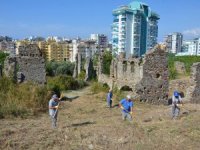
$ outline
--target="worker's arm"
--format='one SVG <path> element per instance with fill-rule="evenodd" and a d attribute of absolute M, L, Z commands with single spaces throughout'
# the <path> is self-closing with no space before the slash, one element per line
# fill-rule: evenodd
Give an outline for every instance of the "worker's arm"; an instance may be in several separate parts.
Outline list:
<path fill-rule="evenodd" d="M 49 106 L 49 109 L 57 109 L 58 108 L 58 104 L 57 106 Z"/>
<path fill-rule="evenodd" d="M 133 107 L 131 107 L 130 113 L 132 116 L 133 112 Z"/>
<path fill-rule="evenodd" d="M 119 107 L 124 110 L 124 108 L 121 103 L 119 103 Z"/>

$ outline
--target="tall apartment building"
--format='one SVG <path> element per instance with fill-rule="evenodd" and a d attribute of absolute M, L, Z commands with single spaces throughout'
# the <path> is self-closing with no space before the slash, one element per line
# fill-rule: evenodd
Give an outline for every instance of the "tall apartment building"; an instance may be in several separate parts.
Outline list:
<path fill-rule="evenodd" d="M 178 53 L 182 51 L 183 35 L 180 33 L 177 32 L 170 34 L 165 37 L 165 39 L 166 47 L 169 53 L 173 53 L 174 54 Z"/>
<path fill-rule="evenodd" d="M 148 5 L 144 3 L 136 1 L 133 1 L 133 2 L 126 6 L 122 6 L 119 8 L 113 11 L 113 14 L 114 18 L 112 26 L 112 45 L 114 53 L 118 54 L 121 52 L 125 52 L 127 58 L 129 55 L 136 56 L 140 56 L 146 53 L 146 51 L 154 47 L 157 43 L 158 29 L 158 25 L 159 15 L 152 11 Z"/>

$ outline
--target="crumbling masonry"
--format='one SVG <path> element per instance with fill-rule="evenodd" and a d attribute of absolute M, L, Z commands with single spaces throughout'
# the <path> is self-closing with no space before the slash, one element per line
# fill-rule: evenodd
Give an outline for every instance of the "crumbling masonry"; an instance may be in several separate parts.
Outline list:
<path fill-rule="evenodd" d="M 186 99 L 193 103 L 197 103 L 200 104 L 200 63 L 194 63 L 192 67 L 191 66 L 191 71 L 190 84 L 191 84 L 189 88 L 188 89 L 187 88 Z"/>
<path fill-rule="evenodd" d="M 42 54 L 39 48 L 36 44 L 31 44 L 27 46 L 20 46 L 19 49 L 19 55 L 15 57 L 8 57 L 5 61 L 5 68 L 4 72 L 6 76 L 14 77 L 19 83 L 26 81 L 31 81 L 38 84 L 45 84 L 46 82 L 46 81 L 45 61 Z"/>
<path fill-rule="evenodd" d="M 141 101 L 148 102 L 154 104 L 163 104 L 167 103 L 168 99 L 169 80 L 168 79 L 168 69 L 167 52 L 162 48 L 158 45 L 144 56 L 144 58 L 136 58 L 130 57 L 127 59 L 125 59 L 125 56 L 122 52 L 119 56 L 119 57 L 112 61 L 111 67 L 110 70 L 110 76 L 108 76 L 102 73 L 102 58 L 99 59 L 98 74 L 98 81 L 102 83 L 108 84 L 110 88 L 117 87 L 119 88 L 117 89 L 121 89 L 124 87 L 129 87 L 129 89 L 132 89 L 133 94 L 137 95 L 140 99 Z"/>

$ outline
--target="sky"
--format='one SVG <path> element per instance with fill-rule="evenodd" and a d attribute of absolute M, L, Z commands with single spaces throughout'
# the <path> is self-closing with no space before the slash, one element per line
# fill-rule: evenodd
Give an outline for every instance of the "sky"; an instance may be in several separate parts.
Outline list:
<path fill-rule="evenodd" d="M 23 38 L 31 36 L 41 36 L 45 37 L 50 36 L 59 36 L 71 38 L 81 37 L 82 38 L 88 38 L 91 33 L 101 33 L 111 37 L 111 26 L 113 19 L 112 10 L 117 8 L 122 5 L 127 5 L 134 0 L 1 0 L 0 7 L 0 35 L 6 36 L 4 35 L 10 36 L 14 38 Z M 184 35 L 184 39 L 191 39 L 196 37 L 200 37 L 200 0 L 140 0 L 150 6 L 152 10 L 156 12 L 160 15 L 159 26 L 159 30 L 158 41 L 162 41 L 164 36 L 170 33 L 175 32 L 182 32 Z"/>

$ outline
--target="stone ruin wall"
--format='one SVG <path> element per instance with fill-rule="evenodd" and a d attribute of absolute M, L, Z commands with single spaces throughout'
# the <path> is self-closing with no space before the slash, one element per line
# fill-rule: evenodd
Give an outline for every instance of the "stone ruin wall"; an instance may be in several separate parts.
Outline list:
<path fill-rule="evenodd" d="M 143 67 L 143 76 L 141 80 L 136 86 L 136 92 L 140 97 L 141 100 L 145 102 L 148 102 L 154 104 L 167 104 L 168 100 L 169 85 L 168 72 L 168 67 L 167 52 L 163 49 L 162 49 L 158 46 L 157 46 L 146 54 L 144 58 Z"/>
<path fill-rule="evenodd" d="M 132 89 L 133 94 L 138 96 L 139 97 L 141 101 L 150 102 L 148 103 L 156 104 L 167 103 L 168 99 L 168 88 L 169 84 L 168 79 L 168 71 L 167 56 L 167 52 L 159 46 L 158 46 L 146 54 L 144 58 L 134 58 L 130 57 L 130 58 L 126 60 L 124 54 L 120 54 L 118 58 L 113 61 L 111 65 L 110 77 L 102 73 L 102 60 L 101 58 L 99 62 L 98 75 L 98 80 L 99 82 L 108 84 L 110 88 L 117 87 L 120 89 L 126 86 L 127 86 Z"/>
<path fill-rule="evenodd" d="M 27 46 L 23 46 L 19 47 L 19 55 L 15 57 L 8 57 L 5 62 L 5 71 L 4 71 L 6 76 L 11 76 L 15 77 L 18 82 L 23 82 L 18 80 L 29 81 L 30 81 L 34 82 L 38 84 L 45 84 L 46 82 L 46 78 L 45 61 L 43 56 L 38 46 L 34 44 L 31 44 Z"/>
<path fill-rule="evenodd" d="M 191 68 L 190 84 L 190 86 L 187 90 L 186 97 L 187 100 L 193 103 L 197 103 L 200 104 L 200 62 L 198 63 L 194 63 L 192 67 Z"/>
<path fill-rule="evenodd" d="M 73 78 L 77 78 L 78 76 L 81 72 L 83 69 L 85 72 L 85 81 L 89 81 L 90 80 L 94 77 L 96 76 L 96 71 L 95 73 L 93 62 L 91 58 L 92 57 L 86 57 L 85 59 L 85 63 L 83 66 L 83 57 L 81 53 L 79 51 L 76 55 L 75 60 L 75 65 L 73 74 Z"/>

